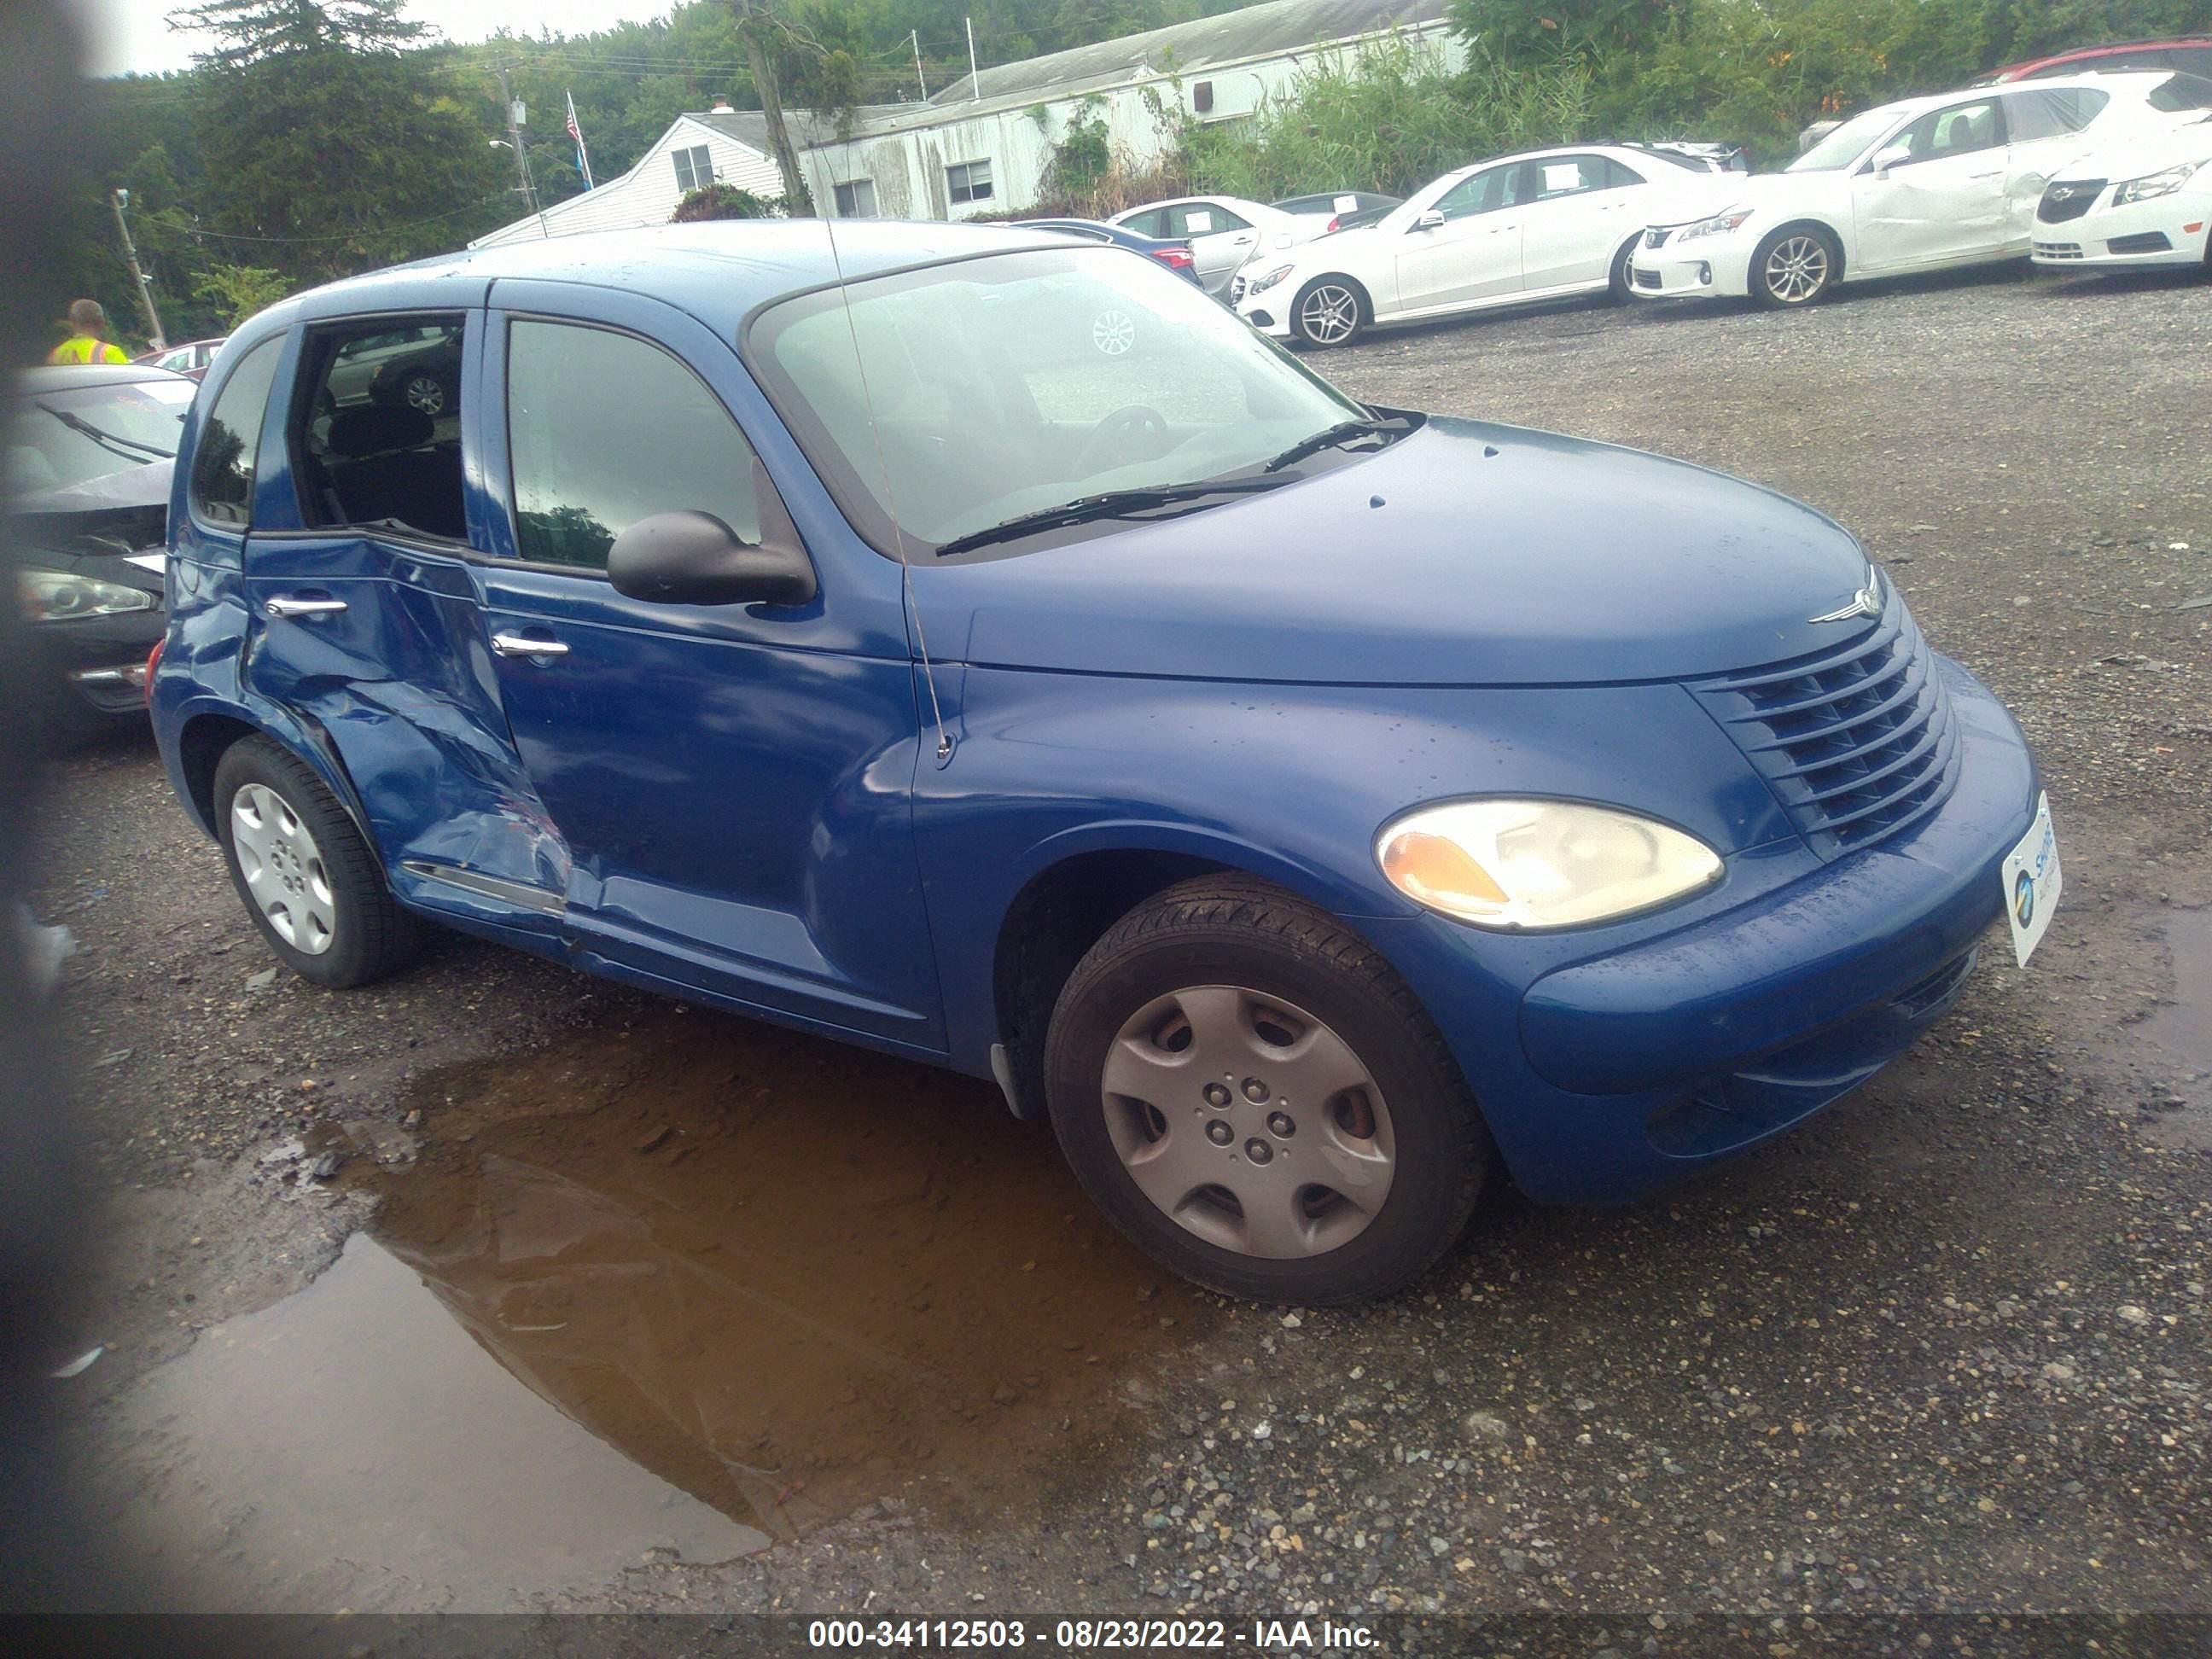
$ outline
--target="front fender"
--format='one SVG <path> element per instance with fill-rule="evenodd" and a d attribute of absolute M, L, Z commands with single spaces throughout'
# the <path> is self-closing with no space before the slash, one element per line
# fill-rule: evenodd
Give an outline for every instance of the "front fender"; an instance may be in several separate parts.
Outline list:
<path fill-rule="evenodd" d="M 1003 926 L 1018 897 L 1041 873 L 1073 857 L 1115 850 L 1182 854 L 1271 880 L 1376 938 L 1419 914 L 1382 877 L 1371 852 L 1376 830 L 1408 806 L 1457 795 L 1520 793 L 1602 801 L 1676 823 L 1724 854 L 1794 837 L 1771 794 L 1726 736 L 1681 688 L 1667 684 L 1561 689 L 1261 685 L 1244 683 L 1121 678 L 973 667 L 939 672 L 946 722 L 959 736 L 947 764 L 920 767 L 915 789 L 915 834 L 955 1065 L 983 1074 L 998 1032 L 994 970 Z M 1558 943 L 1546 951 L 1498 948 L 1516 975 L 1561 954 Z"/>

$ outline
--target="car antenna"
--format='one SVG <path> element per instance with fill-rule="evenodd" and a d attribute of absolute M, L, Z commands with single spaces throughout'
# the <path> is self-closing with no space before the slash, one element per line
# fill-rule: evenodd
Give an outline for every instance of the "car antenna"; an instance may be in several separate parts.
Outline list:
<path fill-rule="evenodd" d="M 874 447 L 901 570 L 902 610 L 913 632 L 937 733 L 936 760 L 941 767 L 949 758 L 955 744 L 944 719 L 921 612 L 913 598 L 912 568 L 873 408 L 865 359 L 853 319 L 849 293 L 846 286 L 834 220 L 825 217 L 821 220 L 827 235 L 840 299 L 855 356 L 872 442 Z"/>

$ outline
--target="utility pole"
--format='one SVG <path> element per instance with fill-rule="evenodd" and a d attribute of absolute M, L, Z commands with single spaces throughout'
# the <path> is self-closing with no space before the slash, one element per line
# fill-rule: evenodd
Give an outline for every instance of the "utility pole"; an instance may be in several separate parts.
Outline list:
<path fill-rule="evenodd" d="M 966 26 L 967 38 L 971 63 L 971 102 L 980 99 L 980 80 L 977 68 L 972 25 L 972 15 L 963 19 Z"/>
<path fill-rule="evenodd" d="M 496 69 L 509 137 L 509 143 L 515 157 L 518 177 L 518 190 L 522 196 L 529 212 L 535 215 L 539 209 L 530 173 L 521 131 L 523 117 L 520 106 L 512 99 L 505 66 Z"/>
<path fill-rule="evenodd" d="M 921 100 L 927 101 L 928 95 L 923 75 L 923 69 L 918 45 L 918 30 L 910 30 L 910 42 L 913 46 L 917 72 L 917 82 Z"/>
<path fill-rule="evenodd" d="M 157 351 L 166 349 L 166 338 L 148 281 L 142 270 L 124 215 L 129 198 L 129 191 L 118 188 L 111 191 L 111 204 L 129 272 L 149 329 L 153 348 Z"/>

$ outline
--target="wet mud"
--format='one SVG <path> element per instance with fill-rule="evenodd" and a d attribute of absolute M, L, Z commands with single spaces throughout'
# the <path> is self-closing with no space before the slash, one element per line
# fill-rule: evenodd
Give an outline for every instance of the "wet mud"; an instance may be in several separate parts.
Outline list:
<path fill-rule="evenodd" d="M 781 1537 L 885 1496 L 920 1501 L 947 1518 L 1039 1510 L 1053 1488 L 1127 1429 L 1146 1373 L 1206 1332 L 1220 1304 L 1168 1276 L 1113 1232 L 1076 1187 L 1044 1126 L 1014 1121 L 990 1085 L 756 1024 L 672 1006 L 623 1028 L 581 1032 L 533 1055 L 435 1074 L 414 1096 L 423 1144 L 412 1162 L 356 1158 L 345 1176 L 379 1194 L 375 1242 L 415 1273 L 483 1350 L 544 1401 L 670 1484 L 736 1521 Z"/>

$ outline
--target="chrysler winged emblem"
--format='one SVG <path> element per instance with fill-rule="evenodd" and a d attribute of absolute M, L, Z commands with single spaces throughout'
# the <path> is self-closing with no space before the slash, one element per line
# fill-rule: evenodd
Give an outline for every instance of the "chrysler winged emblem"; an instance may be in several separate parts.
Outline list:
<path fill-rule="evenodd" d="M 1870 569 L 1868 583 L 1854 594 L 1850 603 L 1838 610 L 1808 618 L 1809 623 L 1817 624 L 1845 622 L 1858 618 L 1879 618 L 1882 611 L 1881 580 L 1878 572 Z"/>

